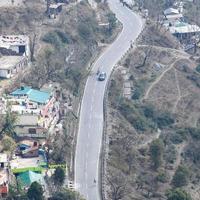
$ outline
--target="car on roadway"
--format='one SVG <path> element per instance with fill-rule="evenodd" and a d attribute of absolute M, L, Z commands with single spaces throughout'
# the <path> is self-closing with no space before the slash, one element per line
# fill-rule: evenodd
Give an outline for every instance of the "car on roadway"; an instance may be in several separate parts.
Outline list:
<path fill-rule="evenodd" d="M 100 81 L 104 81 L 106 78 L 106 73 L 104 72 L 100 72 L 98 76 L 98 80 Z"/>

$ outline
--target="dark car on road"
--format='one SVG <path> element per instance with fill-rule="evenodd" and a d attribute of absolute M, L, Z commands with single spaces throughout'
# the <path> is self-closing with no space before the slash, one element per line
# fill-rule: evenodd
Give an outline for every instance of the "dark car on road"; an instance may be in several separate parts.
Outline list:
<path fill-rule="evenodd" d="M 104 81 L 106 78 L 106 73 L 104 72 L 100 72 L 98 78 L 99 81 Z"/>

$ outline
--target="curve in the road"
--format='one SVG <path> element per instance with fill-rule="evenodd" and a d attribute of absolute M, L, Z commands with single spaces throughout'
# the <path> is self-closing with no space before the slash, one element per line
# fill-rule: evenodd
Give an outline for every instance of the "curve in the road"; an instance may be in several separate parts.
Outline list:
<path fill-rule="evenodd" d="M 81 106 L 79 126 L 75 158 L 75 186 L 82 196 L 88 200 L 100 200 L 99 185 L 98 186 L 99 174 L 99 160 L 101 148 L 103 128 L 103 102 L 107 81 L 101 82 L 97 81 L 97 77 L 94 75 L 88 77 L 85 88 Z M 108 0 L 109 6 L 112 11 L 123 25 L 122 31 L 115 41 L 108 47 L 95 63 L 93 66 L 93 71 L 96 72 L 99 68 L 107 73 L 107 78 L 109 77 L 113 68 L 129 48 L 131 41 L 134 41 L 138 36 L 142 30 L 143 24 L 142 18 L 138 15 L 134 13 L 126 7 L 121 4 L 118 0 Z"/>

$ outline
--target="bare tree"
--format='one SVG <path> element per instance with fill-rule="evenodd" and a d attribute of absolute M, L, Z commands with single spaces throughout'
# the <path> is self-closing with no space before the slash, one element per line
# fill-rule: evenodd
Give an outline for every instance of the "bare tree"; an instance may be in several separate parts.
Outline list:
<path fill-rule="evenodd" d="M 127 181 L 125 177 L 124 177 L 122 173 L 119 173 L 115 175 L 111 174 L 108 178 L 108 175 L 106 178 L 110 186 L 111 190 L 111 199 L 114 200 L 119 200 L 123 199 L 124 195 L 125 197 L 127 186 Z"/>
<path fill-rule="evenodd" d="M 145 53 L 144 51 L 145 55 L 144 58 L 142 62 L 142 63 L 137 66 L 136 67 L 136 68 L 140 68 L 144 67 L 147 61 L 150 57 L 151 56 L 152 46 L 148 45 L 150 46 L 147 48 L 145 48 Z"/>
<path fill-rule="evenodd" d="M 35 49 L 36 41 L 36 39 L 37 37 L 35 33 L 34 34 L 30 41 L 30 59 L 32 63 L 35 59 L 34 58 Z"/>

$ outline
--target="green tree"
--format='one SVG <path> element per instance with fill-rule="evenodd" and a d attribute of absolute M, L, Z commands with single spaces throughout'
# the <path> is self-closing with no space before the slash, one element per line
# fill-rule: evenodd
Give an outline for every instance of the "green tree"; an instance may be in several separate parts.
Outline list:
<path fill-rule="evenodd" d="M 155 169 L 157 169 L 161 165 L 163 157 L 164 145 L 162 141 L 163 140 L 157 139 L 153 141 L 152 142 L 150 146 L 150 155 Z"/>
<path fill-rule="evenodd" d="M 187 185 L 189 177 L 189 173 L 188 168 L 187 168 L 184 166 L 179 166 L 176 171 L 172 180 L 172 182 L 175 187 L 181 187 Z"/>
<path fill-rule="evenodd" d="M 2 124 L 2 130 L 0 132 L 1 136 L 3 134 L 8 134 L 9 136 L 14 137 L 15 135 L 15 123 L 17 122 L 18 118 L 17 114 L 13 113 L 12 114 L 11 107 L 9 104 L 7 104 L 6 113 L 2 121 L 3 121 Z"/>
<path fill-rule="evenodd" d="M 109 31 L 111 34 L 113 30 L 116 26 L 116 20 L 117 22 L 115 15 L 116 14 L 110 13 L 106 16 L 108 17 L 109 27 Z"/>
<path fill-rule="evenodd" d="M 178 188 L 174 190 L 170 190 L 166 193 L 167 199 L 168 200 L 192 200 L 191 196 L 185 191 L 179 188 Z"/>
<path fill-rule="evenodd" d="M 14 140 L 10 137 L 5 135 L 2 140 L 3 150 L 11 152 L 14 150 L 15 150 L 16 146 L 16 144 Z"/>
<path fill-rule="evenodd" d="M 55 185 L 60 186 L 64 183 L 65 177 L 65 172 L 63 168 L 61 167 L 57 167 L 54 173 L 53 177 Z"/>
<path fill-rule="evenodd" d="M 55 32 L 50 32 L 46 34 L 45 34 L 43 38 L 43 41 L 47 43 L 52 44 L 55 48 L 60 49 L 58 48 L 62 47 L 62 43 L 57 33 Z"/>
<path fill-rule="evenodd" d="M 174 119 L 172 115 L 168 112 L 161 112 L 163 113 L 159 113 L 155 120 L 157 121 L 157 124 L 159 128 L 163 128 L 167 126 L 172 125 L 174 123 Z"/>
<path fill-rule="evenodd" d="M 11 185 L 10 183 L 9 188 L 9 192 L 7 197 L 6 200 L 28 200 L 28 198 L 24 191 L 24 189 L 23 191 L 19 182 L 17 185 L 13 185 L 15 184 Z"/>
<path fill-rule="evenodd" d="M 42 187 L 39 183 L 35 182 L 33 182 L 28 190 L 27 195 L 29 199 L 30 200 L 43 200 L 44 198 L 43 194 L 44 192 Z"/>
<path fill-rule="evenodd" d="M 57 193 L 53 194 L 54 195 L 47 200 L 83 200 L 81 196 L 80 198 L 80 195 L 77 193 L 76 192 L 65 189 L 64 189 L 59 192 L 55 192 Z"/>
<path fill-rule="evenodd" d="M 168 175 L 165 171 L 160 171 L 157 176 L 156 179 L 158 181 L 163 183 L 167 182 L 169 178 Z"/>
<path fill-rule="evenodd" d="M 196 68 L 196 71 L 200 73 L 200 66 L 199 64 Z"/>
<path fill-rule="evenodd" d="M 80 36 L 85 42 L 89 42 L 89 41 L 93 40 L 93 32 L 91 26 L 88 26 L 90 25 L 84 23 L 80 23 L 78 26 L 78 32 Z"/>

